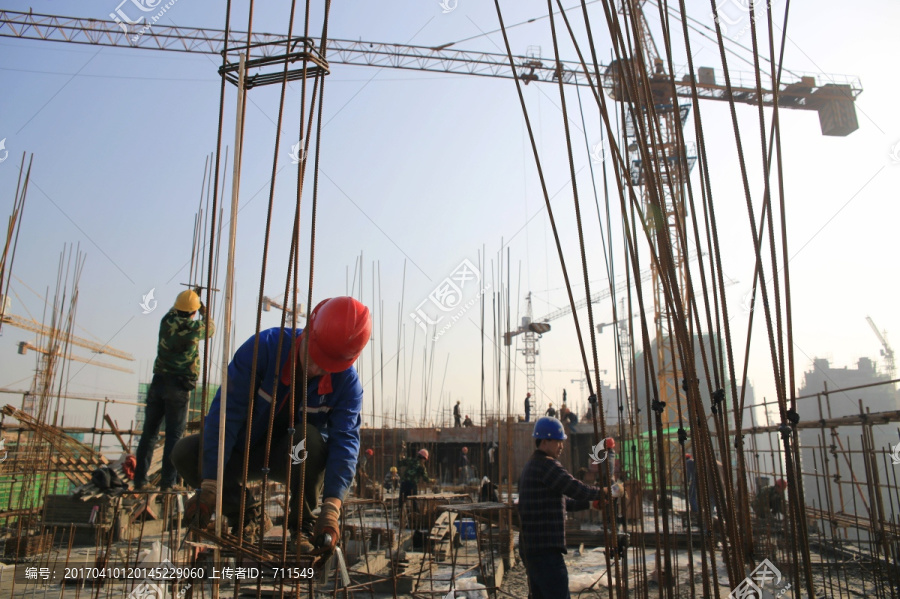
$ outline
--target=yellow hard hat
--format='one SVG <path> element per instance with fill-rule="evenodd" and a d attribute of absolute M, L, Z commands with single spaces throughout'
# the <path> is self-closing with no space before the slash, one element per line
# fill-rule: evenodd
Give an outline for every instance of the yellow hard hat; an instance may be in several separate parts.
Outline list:
<path fill-rule="evenodd" d="M 185 312 L 195 312 L 200 308 L 201 304 L 199 296 L 192 290 L 185 290 L 178 295 L 175 302 L 174 307 L 177 310 Z"/>
<path fill-rule="evenodd" d="M 396 467 L 391 467 L 390 470 L 391 473 L 397 473 L 397 471 L 398 471 Z"/>

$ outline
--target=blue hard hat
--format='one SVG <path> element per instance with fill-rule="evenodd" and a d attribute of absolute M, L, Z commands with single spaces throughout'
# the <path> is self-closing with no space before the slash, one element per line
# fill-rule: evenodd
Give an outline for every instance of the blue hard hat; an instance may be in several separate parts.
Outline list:
<path fill-rule="evenodd" d="M 557 419 L 553 417 L 549 417 L 545 416 L 538 419 L 535 424 L 533 435 L 534 438 L 538 439 L 561 440 L 567 439 L 562 423 Z"/>

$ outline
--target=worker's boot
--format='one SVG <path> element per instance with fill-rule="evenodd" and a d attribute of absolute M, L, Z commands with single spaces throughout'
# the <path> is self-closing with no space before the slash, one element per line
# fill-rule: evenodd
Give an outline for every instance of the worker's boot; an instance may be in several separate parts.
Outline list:
<path fill-rule="evenodd" d="M 270 518 L 262 509 L 261 504 L 255 504 L 246 508 L 243 526 L 233 525 L 231 533 L 235 536 L 242 536 L 245 543 L 256 544 L 273 526 Z"/>
<path fill-rule="evenodd" d="M 302 530 L 300 531 L 292 531 L 292 542 L 298 555 L 309 555 L 315 548 L 312 542 L 312 533 Z"/>

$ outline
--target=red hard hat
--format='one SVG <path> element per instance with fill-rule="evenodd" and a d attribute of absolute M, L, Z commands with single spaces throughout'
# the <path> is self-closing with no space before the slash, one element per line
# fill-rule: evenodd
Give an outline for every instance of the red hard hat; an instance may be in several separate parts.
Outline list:
<path fill-rule="evenodd" d="M 616 444 L 614 438 L 610 437 L 609 437 L 604 440 L 605 442 L 605 448 L 608 450 L 612 450 L 614 449 Z"/>
<path fill-rule="evenodd" d="M 422 449 L 417 452 L 418 456 L 422 457 L 426 460 L 430 459 L 429 458 L 429 453 L 426 449 Z"/>
<path fill-rule="evenodd" d="M 468 447 L 463 447 L 462 449 L 462 453 L 465 454 L 469 453 L 468 452 Z"/>
<path fill-rule="evenodd" d="M 365 452 L 367 456 L 371 457 L 375 454 L 374 453 L 373 449 L 370 448 L 365 450 Z"/>
<path fill-rule="evenodd" d="M 361 353 L 369 340 L 371 332 L 371 321 L 368 308 L 352 297 L 337 297 L 324 300 L 317 305 L 310 315 L 304 334 L 309 333 L 309 355 L 313 362 L 327 372 L 332 373 L 341 372 L 351 367 Z"/>
<path fill-rule="evenodd" d="M 685 459 L 692 459 L 692 455 L 690 453 L 686 453 L 685 455 Z"/>
<path fill-rule="evenodd" d="M 775 487 L 778 489 L 785 489 L 788 485 L 788 483 L 783 479 L 778 479 L 775 483 Z"/>

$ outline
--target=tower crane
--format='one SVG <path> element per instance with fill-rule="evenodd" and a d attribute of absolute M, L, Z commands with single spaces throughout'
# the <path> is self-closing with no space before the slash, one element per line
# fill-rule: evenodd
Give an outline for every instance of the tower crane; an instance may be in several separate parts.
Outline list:
<path fill-rule="evenodd" d="M 887 341 L 886 335 L 887 335 L 886 331 L 879 331 L 871 317 L 867 316 L 866 320 L 881 343 L 883 347 L 880 354 L 885 359 L 885 368 L 889 379 L 893 379 L 895 375 L 895 368 L 894 351 Z"/>
<path fill-rule="evenodd" d="M 598 83 L 612 93 L 623 88 L 615 75 L 622 66 L 610 63 L 602 73 L 585 74 L 580 63 L 575 61 L 543 61 L 537 56 L 514 56 L 515 71 L 511 68 L 507 54 L 452 49 L 453 43 L 432 47 L 353 40 L 328 39 L 326 45 L 327 63 L 459 74 L 510 79 L 517 76 L 526 83 L 541 82 L 556 83 L 560 76 L 565 84 L 585 86 Z M 190 53 L 199 53 L 220 56 L 224 47 L 225 31 L 219 29 L 173 26 L 157 23 L 140 35 L 142 24 L 127 25 L 120 20 L 102 20 L 6 10 L 0 10 L 0 37 Z M 817 111 L 823 135 L 847 136 L 858 127 L 854 100 L 862 90 L 859 80 L 854 77 L 838 75 L 819 75 L 817 79 L 828 81 L 821 85 L 814 76 L 795 77 L 779 84 L 778 92 L 779 107 Z M 717 82 L 713 69 L 701 67 L 698 71 L 697 94 L 704 99 L 773 106 L 774 96 L 772 89 L 757 91 L 752 74 L 729 70 L 733 83 L 732 90 Z M 237 62 L 237 49 L 250 52 L 249 59 L 266 59 L 283 52 L 287 39 L 281 34 L 229 31 L 229 62 Z M 677 97 L 692 98 L 691 76 L 687 74 L 674 82 Z M 320 40 L 296 37 L 291 40 L 294 44 L 319 45 Z M 645 37 L 651 41 L 649 29 L 645 28 Z"/>
<path fill-rule="evenodd" d="M 315 56 L 316 67 L 327 73 L 336 64 L 460 74 L 498 78 L 517 78 L 525 83 L 542 82 L 600 86 L 615 100 L 633 105 L 625 126 L 629 183 L 637 187 L 644 186 L 648 173 L 654 173 L 661 189 L 664 213 L 660 216 L 673 241 L 675 269 L 683 282 L 686 252 L 678 244 L 674 230 L 685 216 L 682 194 L 686 178 L 696 160 L 692 145 L 677 143 L 691 105 L 678 103 L 678 98 L 694 98 L 773 107 L 777 97 L 778 107 L 817 112 L 824 136 L 847 136 L 858 128 L 855 99 L 863 90 L 856 77 L 829 75 L 800 76 L 786 73 L 781 82 L 769 81 L 758 90 L 755 76 L 729 69 L 730 86 L 718 82 L 713 68 L 699 67 L 695 73 L 675 66 L 681 78 L 670 72 L 658 52 L 642 9 L 645 0 L 626 0 L 620 10 L 632 16 L 639 33 L 634 40 L 640 65 L 628 59 L 613 61 L 594 72 L 575 61 L 544 61 L 534 54 L 509 57 L 503 53 L 456 50 L 453 43 L 431 47 L 336 39 L 326 39 L 324 56 Z M 238 51 L 248 53 L 248 64 L 271 65 L 296 55 L 300 50 L 320 47 L 321 40 L 275 34 L 153 24 L 149 29 L 139 22 L 71 17 L 0 9 L 0 37 L 164 51 L 221 55 L 228 37 L 227 63 L 220 74 L 233 83 Z M 650 272 L 653 284 L 661 402 L 666 403 L 665 423 L 675 419 L 676 403 L 677 355 L 666 355 L 663 324 L 667 316 L 658 273 Z M 569 306 L 533 322 L 529 300 L 528 313 L 517 330 L 504 334 L 507 346 L 515 335 L 524 334 L 529 391 L 534 389 L 534 361 L 539 336 L 550 330 L 548 322 L 572 312 Z M 649 85 L 650 98 L 630 98 L 627 75 L 636 68 Z M 661 121 L 652 140 L 638 139 L 650 119 L 651 107 Z M 247 76 L 246 87 L 281 81 L 278 73 Z M 649 165 L 639 152 L 642 144 L 648 149 Z M 576 308 L 594 299 L 578 302 Z"/>

